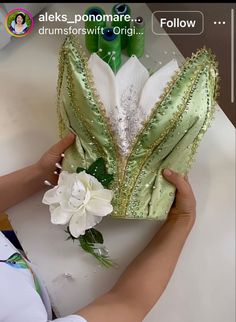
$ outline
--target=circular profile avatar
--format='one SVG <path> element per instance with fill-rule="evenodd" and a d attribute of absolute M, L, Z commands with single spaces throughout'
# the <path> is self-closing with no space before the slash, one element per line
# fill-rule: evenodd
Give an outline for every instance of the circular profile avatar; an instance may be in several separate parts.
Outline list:
<path fill-rule="evenodd" d="M 32 15 L 27 10 L 20 8 L 19 8 L 11 10 L 6 17 L 5 24 L 6 30 L 7 28 L 8 33 L 15 37 L 23 37 L 27 35 L 32 31 L 34 23 Z"/>

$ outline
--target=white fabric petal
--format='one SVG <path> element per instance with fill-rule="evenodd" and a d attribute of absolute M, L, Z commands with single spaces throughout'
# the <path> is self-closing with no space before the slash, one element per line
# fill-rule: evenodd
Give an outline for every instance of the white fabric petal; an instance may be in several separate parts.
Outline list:
<path fill-rule="evenodd" d="M 77 173 L 70 173 L 66 171 L 62 171 L 59 176 L 58 183 L 58 188 L 57 193 L 62 197 L 63 195 L 64 202 L 63 202 L 65 205 L 65 201 L 67 203 L 71 195 L 72 188 L 76 180 Z"/>
<path fill-rule="evenodd" d="M 95 53 L 92 53 L 88 61 L 88 66 L 90 69 L 93 76 L 94 84 L 95 82 L 95 87 L 105 108 L 108 117 L 112 117 L 118 103 L 118 98 L 116 90 L 115 76 L 112 70 L 109 65 L 105 62 Z"/>
<path fill-rule="evenodd" d="M 88 216 L 92 215 L 99 216 L 105 216 L 109 214 L 113 211 L 113 208 L 111 204 L 107 202 L 100 199 L 90 199 L 85 208 L 86 214 Z"/>
<path fill-rule="evenodd" d="M 70 233 L 76 238 L 84 234 L 86 229 L 87 229 L 86 224 L 86 217 L 85 213 L 81 215 L 75 214 L 73 215 L 70 221 L 69 226 Z"/>
<path fill-rule="evenodd" d="M 89 215 L 90 216 L 86 216 L 86 229 L 89 229 L 95 226 L 102 221 L 102 217 L 101 216 Z"/>
<path fill-rule="evenodd" d="M 149 115 L 151 111 L 154 106 L 159 100 L 163 92 L 165 87 L 178 68 L 178 64 L 176 60 L 174 59 L 172 60 L 157 71 L 148 79 L 142 91 L 139 103 L 139 112 L 141 116 L 139 117 L 143 118 Z"/>
<path fill-rule="evenodd" d="M 103 187 L 101 183 L 93 176 L 89 174 L 88 174 L 84 171 L 83 171 L 78 174 L 77 175 L 77 180 L 79 180 L 84 186 L 86 191 L 87 190 L 95 190 L 102 189 Z"/>
<path fill-rule="evenodd" d="M 150 113 L 155 104 L 159 99 L 165 87 L 178 67 L 177 61 L 174 59 L 157 71 L 149 79 L 149 73 L 136 56 L 132 56 L 120 69 L 115 76 L 109 65 L 105 62 L 96 54 L 91 54 L 88 65 L 91 70 L 94 80 L 96 88 L 106 109 L 107 115 L 110 118 L 113 129 L 116 134 L 117 140 L 121 154 L 126 155 L 129 151 L 130 144 L 140 129 L 143 121 Z"/>
<path fill-rule="evenodd" d="M 73 208 L 71 209 L 76 209 L 82 205 L 85 199 L 86 195 L 86 189 L 85 185 L 78 179 L 79 174 L 78 176 L 77 174 L 76 181 L 72 187 L 71 194 L 71 195 L 68 201 L 68 206 L 71 207 Z"/>
<path fill-rule="evenodd" d="M 62 171 L 59 176 L 58 182 L 58 186 L 62 186 L 66 185 L 66 186 L 70 185 L 71 182 L 73 182 L 72 178 L 74 177 L 75 173 L 70 173 L 66 171 Z"/>
<path fill-rule="evenodd" d="M 149 77 L 149 75 L 148 71 L 136 56 L 132 56 L 122 65 L 118 72 L 116 76 L 116 81 L 119 97 L 131 86 L 133 86 L 136 92 L 136 96 L 138 100 L 139 98 L 142 90 L 145 83 Z"/>
<path fill-rule="evenodd" d="M 58 207 L 50 206 L 51 217 L 51 221 L 53 224 L 57 224 L 64 225 L 68 223 L 70 219 L 72 214 L 70 212 L 66 211 L 59 206 Z"/>
<path fill-rule="evenodd" d="M 93 176 L 88 174 L 89 182 L 89 188 L 92 192 L 93 190 L 95 191 L 103 189 L 103 185 Z"/>
<path fill-rule="evenodd" d="M 141 126 L 141 120 L 139 119 L 138 108 L 138 104 L 140 97 L 141 91 L 143 87 L 149 76 L 147 69 L 142 65 L 136 56 L 133 56 L 121 67 L 116 76 L 117 91 L 119 96 L 119 115 L 116 132 L 119 138 L 119 143 L 120 149 L 122 154 L 127 154 L 129 151 L 130 144 L 136 135 L 139 130 Z"/>
<path fill-rule="evenodd" d="M 60 198 L 58 194 L 57 193 L 57 187 L 55 187 L 51 189 L 47 191 L 46 191 L 43 197 L 42 203 L 49 205 L 54 203 L 58 203 L 60 200 Z"/>
<path fill-rule="evenodd" d="M 50 205 L 49 206 L 49 210 L 51 214 L 56 208 L 60 206 L 60 204 L 52 204 Z"/>
<path fill-rule="evenodd" d="M 76 179 L 72 187 L 72 194 L 76 194 L 80 192 L 83 193 L 87 192 L 86 191 L 86 187 L 84 183 L 80 181 L 82 180 L 80 178 L 82 177 L 78 174 L 77 173 Z M 85 173 L 84 170 L 83 173 Z"/>
<path fill-rule="evenodd" d="M 99 199 L 103 200 L 107 202 L 111 202 L 112 198 L 113 198 L 113 194 L 114 194 L 112 190 L 104 189 L 101 190 L 91 191 L 91 199 Z"/>
<path fill-rule="evenodd" d="M 84 198 L 79 199 L 81 198 L 79 197 L 71 196 L 68 202 L 69 203 L 65 205 L 65 208 L 67 208 L 67 207 L 72 209 L 73 211 L 73 208 L 76 212 L 78 208 L 83 204 L 84 200 Z"/>

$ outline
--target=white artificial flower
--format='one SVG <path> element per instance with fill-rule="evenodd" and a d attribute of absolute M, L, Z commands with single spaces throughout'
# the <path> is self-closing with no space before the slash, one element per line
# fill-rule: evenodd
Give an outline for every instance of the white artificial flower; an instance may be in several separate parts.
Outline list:
<path fill-rule="evenodd" d="M 99 181 L 93 176 L 83 171 L 79 173 L 70 173 L 66 171 L 62 171 L 59 176 L 58 185 L 46 192 L 43 198 L 43 203 L 49 205 L 51 216 L 51 222 L 54 224 L 59 224 L 64 225 L 68 223 L 70 232 L 76 238 L 79 236 L 84 234 L 87 229 L 91 228 L 100 222 L 104 216 L 110 214 L 113 210 L 111 203 L 113 197 L 113 193 L 111 190 L 105 189 Z"/>

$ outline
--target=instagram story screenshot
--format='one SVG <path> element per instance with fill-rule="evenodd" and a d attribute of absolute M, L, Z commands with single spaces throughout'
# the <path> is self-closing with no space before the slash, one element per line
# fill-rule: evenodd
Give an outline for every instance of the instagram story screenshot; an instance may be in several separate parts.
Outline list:
<path fill-rule="evenodd" d="M 0 3 L 0 322 L 235 322 L 235 317 L 235 76 L 235 3 L 90 3 L 9 3 Z"/>

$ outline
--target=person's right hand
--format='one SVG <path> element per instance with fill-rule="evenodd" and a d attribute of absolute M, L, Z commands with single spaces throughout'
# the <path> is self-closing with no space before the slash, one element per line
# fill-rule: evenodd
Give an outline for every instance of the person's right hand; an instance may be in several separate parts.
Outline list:
<path fill-rule="evenodd" d="M 169 213 L 169 218 L 175 217 L 177 216 L 179 217 L 192 219 L 194 222 L 196 215 L 196 201 L 190 184 L 189 183 L 187 178 L 182 176 L 181 174 L 177 173 L 172 170 L 168 169 L 164 169 L 163 174 L 166 180 L 172 184 L 176 187 L 176 193 L 175 200 Z"/>

